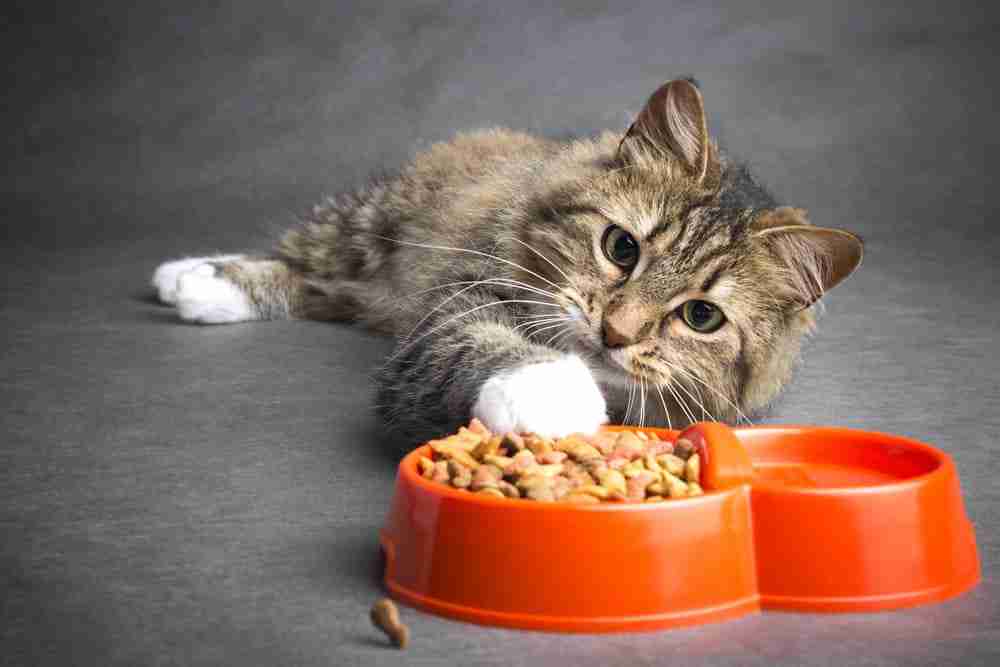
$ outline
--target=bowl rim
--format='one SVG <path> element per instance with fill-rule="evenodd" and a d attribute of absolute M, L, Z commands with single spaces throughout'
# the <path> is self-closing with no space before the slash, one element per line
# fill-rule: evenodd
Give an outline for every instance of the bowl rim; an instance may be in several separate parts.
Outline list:
<path fill-rule="evenodd" d="M 757 424 L 731 427 L 738 439 L 741 432 L 786 431 L 821 431 L 831 434 L 843 433 L 852 437 L 865 436 L 872 436 L 882 444 L 896 444 L 919 450 L 933 458 L 935 462 L 934 467 L 925 473 L 897 481 L 867 485 L 836 487 L 807 487 L 762 480 L 754 478 L 750 485 L 756 491 L 777 492 L 787 495 L 820 496 L 839 496 L 893 494 L 909 491 L 947 477 L 955 470 L 953 461 L 948 454 L 930 444 L 907 436 L 884 432 L 845 427 L 801 424 Z"/>

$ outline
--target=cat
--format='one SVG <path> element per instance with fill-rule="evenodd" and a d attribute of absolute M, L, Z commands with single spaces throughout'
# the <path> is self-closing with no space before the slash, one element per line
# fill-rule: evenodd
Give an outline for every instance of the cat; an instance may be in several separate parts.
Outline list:
<path fill-rule="evenodd" d="M 359 191 L 324 201 L 281 239 L 273 256 L 223 255 L 170 261 L 157 267 L 152 281 L 162 302 L 176 306 L 182 320 L 207 324 L 286 318 L 355 322 L 396 337 L 397 346 L 377 376 L 377 413 L 399 438 L 414 443 L 449 432 L 475 416 L 494 432 L 527 431 L 549 436 L 593 431 L 606 422 L 679 427 L 704 419 L 737 423 L 770 403 L 789 380 L 804 336 L 813 329 L 816 300 L 854 271 L 862 259 L 863 242 L 853 233 L 810 225 L 804 210 L 779 205 L 742 164 L 723 155 L 709 135 L 702 95 L 693 79 L 676 79 L 655 90 L 626 132 L 606 131 L 592 138 L 556 141 L 500 128 L 463 133 L 416 156 L 397 176 L 375 180 Z"/>

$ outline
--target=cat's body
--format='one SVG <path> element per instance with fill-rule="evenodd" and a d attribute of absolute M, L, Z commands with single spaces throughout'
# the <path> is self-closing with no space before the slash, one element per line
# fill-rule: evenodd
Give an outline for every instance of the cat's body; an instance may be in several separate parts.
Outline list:
<path fill-rule="evenodd" d="M 275 255 L 268 257 L 225 256 L 164 263 L 153 279 L 162 300 L 176 304 L 184 320 L 207 323 L 290 317 L 358 322 L 396 337 L 399 344 L 379 375 L 378 410 L 402 438 L 414 441 L 444 432 L 476 415 L 497 431 L 516 429 L 555 434 L 592 430 L 606 420 L 678 425 L 704 418 L 733 421 L 770 400 L 787 380 L 802 336 L 812 324 L 811 304 L 860 261 L 860 244 L 854 236 L 807 226 L 800 210 L 779 208 L 741 166 L 726 164 L 708 138 L 700 96 L 689 82 L 666 84 L 653 96 L 626 137 L 610 132 L 591 139 L 560 143 L 500 129 L 470 133 L 430 148 L 394 177 L 378 180 L 356 193 L 324 202 L 283 238 Z M 693 328 L 721 315 L 722 323 L 710 331 Z"/>

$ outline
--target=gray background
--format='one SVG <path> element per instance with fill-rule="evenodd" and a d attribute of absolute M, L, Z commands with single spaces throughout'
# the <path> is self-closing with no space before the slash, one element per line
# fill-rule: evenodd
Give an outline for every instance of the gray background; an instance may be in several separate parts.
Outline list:
<path fill-rule="evenodd" d="M 538 9 L 532 2 L 437 3 L 258 2 L 177 2 L 139 8 L 123 3 L 5 5 L 2 212 L 0 307 L 2 438 L 0 446 L 0 662 L 7 664 L 563 664 L 982 664 L 1000 657 L 997 503 L 998 360 L 994 170 L 986 163 L 996 152 L 996 23 L 981 3 L 758 3 L 582 2 Z M 185 325 L 152 300 L 147 280 L 158 261 L 187 253 L 268 248 L 268 238 L 323 194 L 336 192 L 455 130 L 498 124 L 551 133 L 625 126 L 646 95 L 665 79 L 687 72 L 700 77 L 715 131 L 732 151 L 749 157 L 784 201 L 809 208 L 816 223 L 855 229 L 868 241 L 863 269 L 833 293 L 796 380 L 765 421 L 846 425 L 907 434 L 943 447 L 958 461 L 969 515 L 977 527 L 985 581 L 959 600 L 899 613 L 830 616 L 768 613 L 724 624 L 642 635 L 565 636 L 484 629 L 404 609 L 415 639 L 405 655 L 386 648 L 365 617 L 380 590 L 375 539 L 390 500 L 397 451 L 408 444 L 385 442 L 370 414 L 370 376 L 389 344 L 346 326 L 290 321 L 207 328 Z"/>

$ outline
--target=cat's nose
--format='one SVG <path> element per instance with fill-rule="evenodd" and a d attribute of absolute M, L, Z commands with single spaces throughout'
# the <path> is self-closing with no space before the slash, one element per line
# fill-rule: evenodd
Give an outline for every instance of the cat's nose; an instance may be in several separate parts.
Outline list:
<path fill-rule="evenodd" d="M 651 321 L 645 321 L 635 318 L 617 318 L 605 317 L 602 328 L 603 342 L 606 348 L 620 348 L 636 343 L 648 334 L 653 324 Z"/>

